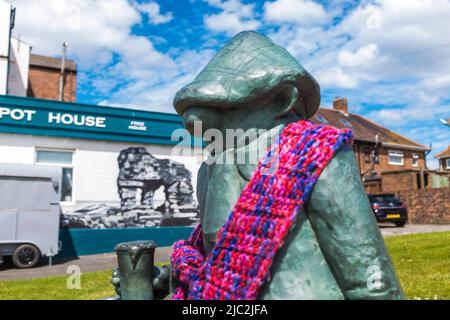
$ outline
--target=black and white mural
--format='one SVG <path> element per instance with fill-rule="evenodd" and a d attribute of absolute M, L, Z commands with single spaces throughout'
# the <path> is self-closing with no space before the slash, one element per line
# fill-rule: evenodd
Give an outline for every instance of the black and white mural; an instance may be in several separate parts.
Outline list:
<path fill-rule="evenodd" d="M 120 199 L 120 206 L 112 206 L 105 204 L 90 205 L 72 212 L 67 212 L 62 215 L 62 227 L 71 228 L 116 228 L 139 227 L 170 226 L 188 226 L 195 225 L 198 221 L 198 206 L 192 184 L 192 173 L 182 164 L 170 159 L 157 159 L 144 148 L 128 148 L 121 151 L 118 157 L 119 174 L 117 180 L 117 186 Z"/>

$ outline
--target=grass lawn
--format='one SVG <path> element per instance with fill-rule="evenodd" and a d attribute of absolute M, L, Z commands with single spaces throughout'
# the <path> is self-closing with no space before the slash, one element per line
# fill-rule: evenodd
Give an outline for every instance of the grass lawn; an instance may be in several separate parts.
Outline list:
<path fill-rule="evenodd" d="M 450 299 L 450 232 L 424 234 L 386 237 L 386 243 L 395 266 L 403 288 L 408 299 Z M 50 277 L 41 279 L 4 281 L 0 283 L 0 299 L 65 299 L 69 300 L 78 299 L 88 300 L 93 299 L 101 299 L 115 294 L 110 284 L 111 270 L 83 274 L 81 278 L 81 290 L 69 290 L 66 286 L 67 276 Z"/>
<path fill-rule="evenodd" d="M 387 237 L 385 241 L 394 264 L 403 289 L 408 299 L 443 299 L 450 300 L 450 232 L 433 233 Z"/>
<path fill-rule="evenodd" d="M 57 276 L 27 280 L 16 280 L 0 281 L 0 300 L 54 300 L 90 300 L 103 299 L 107 297 L 115 296 L 114 287 L 110 284 L 112 269 L 103 271 L 84 273 L 81 276 L 81 289 L 67 289 L 67 281 L 68 275 Z M 156 263 L 156 265 L 161 266 L 168 263 Z"/>
<path fill-rule="evenodd" d="M 24 300 L 88 300 L 101 299 L 107 297 L 114 296 L 114 290 L 110 282 L 112 270 L 93 272 L 81 274 L 81 289 L 67 289 L 66 281 L 68 276 L 56 276 L 45 278 L 26 280 L 10 280 L 0 282 L 0 299 Z"/>

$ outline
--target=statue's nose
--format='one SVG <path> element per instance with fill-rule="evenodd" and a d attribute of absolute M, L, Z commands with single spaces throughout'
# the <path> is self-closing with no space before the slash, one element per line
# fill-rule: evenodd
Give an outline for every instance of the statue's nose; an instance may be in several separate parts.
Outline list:
<path fill-rule="evenodd" d="M 220 110 L 211 107 L 201 106 L 194 106 L 187 109 L 183 114 L 183 119 L 185 128 L 193 135 L 197 136 L 202 135 L 206 130 L 214 128 L 219 128 L 222 116 Z"/>

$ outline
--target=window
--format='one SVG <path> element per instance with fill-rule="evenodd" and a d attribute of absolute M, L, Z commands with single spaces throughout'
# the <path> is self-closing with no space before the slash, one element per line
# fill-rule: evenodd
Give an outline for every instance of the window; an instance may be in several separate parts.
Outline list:
<path fill-rule="evenodd" d="M 318 115 L 315 116 L 315 117 L 319 122 L 324 123 L 329 123 L 329 121 L 322 116 Z"/>
<path fill-rule="evenodd" d="M 400 205 L 401 201 L 400 198 L 392 194 L 382 194 L 380 195 L 370 195 L 369 198 L 372 203 L 378 203 L 387 204 L 392 203 Z"/>
<path fill-rule="evenodd" d="M 412 156 L 412 165 L 413 167 L 417 167 L 418 165 L 419 159 L 419 155 L 417 153 L 413 153 Z"/>
<path fill-rule="evenodd" d="M 352 127 L 352 124 L 348 121 L 345 119 L 341 119 L 339 120 L 341 124 L 342 124 L 346 127 Z"/>
<path fill-rule="evenodd" d="M 403 152 L 399 151 L 389 150 L 388 155 L 388 162 L 390 165 L 394 165 L 403 166 L 404 164 L 404 156 Z"/>
<path fill-rule="evenodd" d="M 72 164 L 73 158 L 73 153 L 71 152 L 60 151 L 56 151 L 38 150 L 36 154 L 36 162 L 42 164 Z"/>
<path fill-rule="evenodd" d="M 61 200 L 63 202 L 73 202 L 73 173 L 74 169 L 73 160 L 73 151 L 43 150 L 36 150 L 36 163 L 43 165 L 49 165 L 60 166 L 62 169 Z"/>
<path fill-rule="evenodd" d="M 449 169 L 450 169 L 450 158 L 446 159 L 446 168 Z"/>

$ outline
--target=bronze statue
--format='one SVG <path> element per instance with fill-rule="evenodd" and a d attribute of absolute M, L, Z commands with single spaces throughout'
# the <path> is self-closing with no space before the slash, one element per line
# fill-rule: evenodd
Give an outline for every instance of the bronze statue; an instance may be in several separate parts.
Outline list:
<path fill-rule="evenodd" d="M 214 247 L 218 231 L 223 226 L 240 195 L 257 167 L 257 163 L 231 163 L 223 161 L 226 157 L 237 158 L 242 155 L 246 160 L 262 143 L 273 144 L 275 138 L 287 125 L 313 116 L 320 104 L 320 89 L 313 77 L 284 49 L 278 46 L 266 37 L 254 32 L 242 32 L 233 38 L 225 47 L 220 50 L 193 82 L 179 91 L 174 100 L 174 108 L 184 119 L 185 127 L 194 135 L 195 121 L 201 121 L 203 131 L 214 128 L 224 133 L 229 129 L 241 129 L 255 132 L 254 138 L 213 155 L 216 163 L 202 165 L 198 175 L 197 195 L 199 200 L 204 252 L 208 254 Z M 354 155 L 350 147 L 342 146 L 322 172 L 304 205 L 297 213 L 295 224 L 290 230 L 270 269 L 270 280 L 262 286 L 257 299 L 403 299 L 403 294 L 363 187 Z"/>

